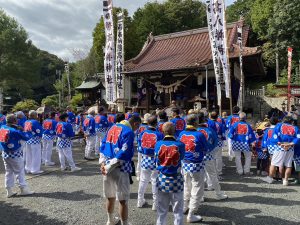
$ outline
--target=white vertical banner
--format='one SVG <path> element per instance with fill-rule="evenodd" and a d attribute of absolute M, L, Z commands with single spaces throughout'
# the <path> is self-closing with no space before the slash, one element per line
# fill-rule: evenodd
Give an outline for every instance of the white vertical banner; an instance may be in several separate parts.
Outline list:
<path fill-rule="evenodd" d="M 239 53 L 240 71 L 240 75 L 241 73 L 240 80 L 240 86 L 239 93 L 238 106 L 239 106 L 241 110 L 243 110 L 245 98 L 244 94 L 245 90 L 245 85 L 243 69 L 243 44 L 242 40 L 243 32 L 243 28 L 239 26 L 237 28 L 237 33 L 238 37 L 237 42 L 239 46 Z"/>
<path fill-rule="evenodd" d="M 211 46 L 213 63 L 214 67 L 216 81 L 217 93 L 217 97 L 219 107 L 221 104 L 221 86 L 223 82 L 223 80 L 220 69 L 219 64 L 219 57 L 217 47 L 217 43 L 216 41 L 213 23 L 215 14 L 213 12 L 213 7 L 214 5 L 212 0 L 207 0 L 206 3 L 207 16 L 208 24 L 208 28 Z"/>
<path fill-rule="evenodd" d="M 112 11 L 113 7 L 112 0 L 103 0 L 103 10 L 104 20 L 105 30 L 106 42 L 105 47 L 104 68 L 105 75 L 106 95 L 106 100 L 108 104 L 113 104 L 116 100 L 116 94 L 115 73 L 115 54 L 114 33 L 113 16 Z"/>
<path fill-rule="evenodd" d="M 124 17 L 123 12 L 122 12 L 118 14 L 117 33 L 116 53 L 116 72 L 117 92 L 117 97 L 118 99 L 122 99 L 125 97 L 124 86 L 124 75 L 122 74 L 123 70 L 124 62 Z"/>
<path fill-rule="evenodd" d="M 206 3 L 211 6 L 210 10 L 209 15 L 210 13 L 210 18 L 212 18 L 212 28 L 214 36 L 213 37 L 215 40 L 215 44 L 214 48 L 216 48 L 218 53 L 219 59 L 223 69 L 223 73 L 225 84 L 225 90 L 226 96 L 227 98 L 231 98 L 230 72 L 229 63 L 229 59 L 227 43 L 227 29 L 225 15 L 225 7 L 224 0 L 206 0 Z"/>

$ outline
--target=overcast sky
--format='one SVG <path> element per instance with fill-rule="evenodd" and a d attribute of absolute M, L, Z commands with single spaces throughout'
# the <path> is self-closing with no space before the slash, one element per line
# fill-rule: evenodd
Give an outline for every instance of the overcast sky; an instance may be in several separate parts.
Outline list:
<path fill-rule="evenodd" d="M 62 58 L 73 61 L 78 59 L 73 57 L 73 49 L 78 49 L 82 52 L 87 52 L 92 45 L 92 32 L 102 13 L 102 0 L 0 0 L 0 7 L 4 9 L 7 14 L 16 18 L 19 23 L 25 28 L 34 44 L 41 49 L 57 55 Z M 148 0 L 113 0 L 115 6 L 126 8 L 128 9 L 131 16 L 137 8 L 143 6 Z M 226 4 L 231 4 L 235 0 L 225 0 Z M 158 0 L 162 2 L 164 0 Z"/>

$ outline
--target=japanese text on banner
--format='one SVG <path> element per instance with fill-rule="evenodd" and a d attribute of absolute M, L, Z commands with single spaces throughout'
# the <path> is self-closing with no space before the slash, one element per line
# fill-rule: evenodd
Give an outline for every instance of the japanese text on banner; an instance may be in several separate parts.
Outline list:
<path fill-rule="evenodd" d="M 124 88 L 124 77 L 122 73 L 123 72 L 124 58 L 124 18 L 123 13 L 119 13 L 121 14 L 118 14 L 117 33 L 116 53 L 116 72 L 117 92 L 117 98 L 120 99 L 124 98 L 125 97 Z"/>
<path fill-rule="evenodd" d="M 111 104 L 115 102 L 116 98 L 115 72 L 114 51 L 115 53 L 114 38 L 114 34 L 113 19 L 112 10 L 113 6 L 112 4 L 112 0 L 103 0 L 103 9 L 105 28 L 106 43 L 105 46 L 104 68 L 105 73 L 106 95 L 106 100 L 108 104 Z"/>

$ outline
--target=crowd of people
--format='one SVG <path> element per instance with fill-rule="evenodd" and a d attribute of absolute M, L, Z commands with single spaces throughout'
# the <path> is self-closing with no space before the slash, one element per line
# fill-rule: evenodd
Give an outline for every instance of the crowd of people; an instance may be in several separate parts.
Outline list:
<path fill-rule="evenodd" d="M 279 119 L 276 115 L 272 115 L 265 121 L 264 125 L 257 128 L 246 121 L 246 114 L 240 111 L 239 107 L 235 106 L 232 115 L 228 116 L 224 112 L 221 117 L 217 111 L 212 111 L 208 113 L 206 109 L 196 110 L 191 109 L 184 116 L 179 108 L 171 108 L 172 115 L 168 115 L 164 110 L 158 110 L 141 116 L 135 107 L 126 113 L 119 113 L 113 108 L 106 112 L 105 108 L 101 107 L 96 112 L 92 110 L 85 113 L 81 112 L 75 115 L 69 106 L 65 113 L 50 112 L 40 124 L 37 112 L 33 110 L 29 111 L 27 115 L 20 111 L 14 114 L 0 115 L 0 146 L 5 168 L 5 185 L 8 198 L 17 195 L 14 191 L 15 177 L 20 188 L 20 195 L 28 195 L 33 194 L 26 183 L 25 174 L 42 174 L 41 165 L 50 166 L 56 166 L 51 157 L 55 141 L 61 170 L 75 172 L 81 170 L 74 162 L 72 152 L 72 143 L 76 135 L 80 142 L 82 137 L 86 143 L 84 156 L 85 160 L 94 160 L 99 158 L 100 171 L 103 176 L 103 191 L 106 199 L 107 225 L 117 224 L 114 215 L 115 201 L 119 202 L 119 217 L 122 225 L 128 225 L 128 204 L 133 171 L 139 184 L 138 192 L 137 207 L 142 208 L 146 205 L 145 194 L 148 184 L 151 183 L 153 200 L 152 205 L 152 210 L 157 211 L 157 225 L 165 225 L 167 221 L 167 214 L 171 204 L 173 212 L 175 225 L 184 225 L 184 214 L 187 214 L 186 220 L 190 223 L 202 221 L 202 217 L 196 213 L 201 203 L 205 201 L 204 193 L 205 186 L 215 192 L 217 201 L 229 198 L 221 189 L 220 181 L 222 177 L 224 164 L 222 158 L 223 152 L 228 151 L 229 160 L 235 159 L 236 171 L 238 175 L 252 175 L 251 166 L 251 161 L 255 155 L 257 162 L 257 175 L 262 175 L 265 182 L 272 183 L 276 180 L 282 179 L 283 185 L 288 185 L 294 163 L 295 171 L 299 173 L 295 183 L 300 183 L 300 132 L 295 122 L 295 117 L 288 114 Z M 135 152 L 138 160 L 135 167 L 133 160 Z"/>

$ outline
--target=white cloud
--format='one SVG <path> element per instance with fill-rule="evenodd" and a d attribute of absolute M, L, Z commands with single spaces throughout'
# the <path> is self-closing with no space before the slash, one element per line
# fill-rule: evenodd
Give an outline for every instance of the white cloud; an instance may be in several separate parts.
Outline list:
<path fill-rule="evenodd" d="M 57 55 L 62 58 L 68 58 L 71 60 L 75 60 L 72 56 L 71 49 L 88 49 L 88 46 L 92 46 L 92 32 L 102 13 L 102 0 L 0 0 L 0 5 L 5 11 L 9 15 L 17 19 L 18 22 L 27 30 L 29 37 L 37 47 Z M 114 0 L 114 6 L 126 8 L 128 9 L 130 14 L 133 14 L 136 9 L 143 6 L 148 0 Z M 160 3 L 165 0 L 159 0 Z"/>

